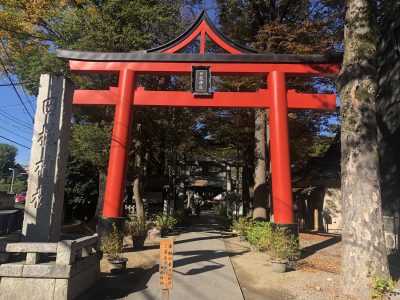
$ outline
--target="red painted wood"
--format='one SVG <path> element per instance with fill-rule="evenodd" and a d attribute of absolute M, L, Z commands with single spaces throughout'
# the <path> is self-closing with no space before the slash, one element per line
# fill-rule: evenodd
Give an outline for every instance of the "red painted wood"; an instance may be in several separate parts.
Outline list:
<path fill-rule="evenodd" d="M 201 34 L 201 32 L 203 28 L 203 23 L 201 23 L 199 27 L 186 39 L 177 45 L 163 52 L 164 53 L 175 53 L 182 49 L 189 44 Z"/>
<path fill-rule="evenodd" d="M 126 168 L 130 142 L 130 138 L 132 123 L 132 99 L 135 87 L 135 73 L 131 70 L 122 70 L 120 75 L 119 82 L 121 93 L 116 105 L 111 145 L 107 179 L 106 186 L 103 210 L 102 216 L 105 218 L 110 217 L 117 217 L 121 216 L 122 210 L 122 201 L 125 188 Z"/>
<path fill-rule="evenodd" d="M 270 106 L 271 98 L 270 91 L 261 89 L 257 92 L 215 92 L 210 98 L 198 98 L 193 96 L 190 92 L 182 91 L 148 91 L 138 87 L 133 102 L 134 106 L 174 106 L 197 107 L 246 107 L 261 108 Z M 293 90 L 287 91 L 288 107 L 295 109 L 307 109 L 334 110 L 336 107 L 336 96 L 333 94 L 307 94 L 297 93 Z M 118 100 L 118 90 L 114 87 L 111 91 L 93 90 L 76 90 L 73 99 L 73 104 L 78 105 L 115 105 Z"/>
<path fill-rule="evenodd" d="M 274 71 L 284 72 L 289 75 L 332 77 L 336 76 L 340 70 L 340 66 L 337 64 L 283 64 L 257 63 L 208 63 L 210 62 L 196 63 L 178 62 L 174 63 L 168 62 L 102 62 L 84 61 L 70 60 L 70 70 L 84 73 L 97 73 L 116 74 L 123 69 L 130 69 L 141 74 L 162 75 L 187 75 L 191 74 L 192 66 L 196 66 L 205 65 L 210 66 L 213 75 L 238 76 L 264 76 L 268 73 Z"/>
<path fill-rule="evenodd" d="M 282 224 L 291 224 L 294 222 L 293 211 L 293 207 L 291 181 L 290 158 L 288 136 L 287 107 L 287 96 L 285 80 L 285 73 L 273 71 L 268 75 L 268 85 L 271 90 L 271 103 L 269 115 L 270 133 L 270 149 L 271 161 L 273 201 L 274 222 Z"/>
<path fill-rule="evenodd" d="M 190 36 L 180 43 L 162 53 L 175 53 L 182 49 L 189 44 L 200 35 L 201 35 L 200 53 L 204 53 L 205 37 L 206 33 L 215 43 L 228 52 L 232 54 L 238 54 L 243 53 L 234 48 L 227 44 L 216 35 L 207 24 L 205 21 L 202 21 L 200 25 L 197 28 Z"/>

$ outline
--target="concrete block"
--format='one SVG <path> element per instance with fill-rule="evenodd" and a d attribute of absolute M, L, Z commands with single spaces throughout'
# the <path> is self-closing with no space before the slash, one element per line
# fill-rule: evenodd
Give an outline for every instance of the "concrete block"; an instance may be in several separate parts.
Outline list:
<path fill-rule="evenodd" d="M 78 296 L 91 287 L 96 284 L 96 283 L 100 278 L 100 269 L 99 264 L 95 264 L 88 268 L 72 277 L 69 281 L 68 288 L 68 299 L 74 299 L 78 298 Z"/>
<path fill-rule="evenodd" d="M 23 270 L 22 276 L 24 277 L 43 278 L 69 278 L 71 275 L 71 266 L 60 265 L 42 264 L 38 264 L 36 265 L 24 265 Z"/>
<path fill-rule="evenodd" d="M 13 263 L 8 263 L 6 264 L 1 264 L 0 267 L 0 277 L 6 276 L 4 277 L 22 277 L 23 267 L 24 266 L 21 262 L 21 264 Z"/>
<path fill-rule="evenodd" d="M 66 169 L 71 115 L 72 111 L 72 100 L 73 88 L 72 83 L 63 76 L 45 74 L 41 76 L 35 119 L 33 141 L 31 150 L 29 175 L 23 227 L 22 231 L 25 241 L 44 242 L 57 242 L 60 236 Z"/>
<path fill-rule="evenodd" d="M 69 265 L 75 262 L 76 241 L 69 240 L 66 240 L 58 242 L 57 247 L 57 251 L 56 264 L 61 265 Z"/>
<path fill-rule="evenodd" d="M 35 264 L 39 263 L 40 257 L 40 253 L 27 253 L 26 258 L 26 264 Z"/>
<path fill-rule="evenodd" d="M 95 253 L 91 255 L 91 256 L 83 258 L 75 263 L 71 266 L 71 276 L 73 276 L 77 274 L 86 270 L 87 269 L 92 267 L 93 265 L 97 264 L 99 265 L 101 259 L 101 255 L 99 253 Z"/>
<path fill-rule="evenodd" d="M 45 279 L 29 278 L 25 278 L 3 277 L 0 282 L 0 294 L 2 300 L 32 299 L 37 300 L 49 300 L 53 299 L 54 289 L 55 283 L 55 279 Z"/>
<path fill-rule="evenodd" d="M 31 252 L 52 253 L 56 253 L 57 251 L 57 244 L 55 243 L 37 243 L 24 242 L 20 243 L 11 243 L 7 244 L 6 249 L 7 252 L 21 252 L 26 253 Z"/>
<path fill-rule="evenodd" d="M 55 286 L 53 299 L 62 300 L 66 300 L 71 299 L 73 298 L 68 298 L 68 294 L 72 294 L 68 292 L 69 283 L 69 279 L 56 279 L 55 282 Z"/>

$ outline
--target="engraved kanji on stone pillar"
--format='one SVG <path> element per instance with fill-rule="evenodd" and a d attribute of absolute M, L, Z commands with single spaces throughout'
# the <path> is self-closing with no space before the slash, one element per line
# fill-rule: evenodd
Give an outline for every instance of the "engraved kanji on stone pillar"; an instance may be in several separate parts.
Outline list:
<path fill-rule="evenodd" d="M 65 77 L 60 75 L 41 74 L 40 86 L 35 117 L 33 140 L 31 151 L 29 172 L 28 187 L 22 233 L 25 241 L 44 242 L 55 242 L 59 240 L 62 218 L 67 157 L 68 157 L 68 147 L 72 109 L 73 84 Z"/>

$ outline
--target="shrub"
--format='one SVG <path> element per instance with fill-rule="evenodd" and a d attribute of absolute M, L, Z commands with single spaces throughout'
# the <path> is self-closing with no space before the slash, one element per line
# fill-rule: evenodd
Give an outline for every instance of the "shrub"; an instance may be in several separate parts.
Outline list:
<path fill-rule="evenodd" d="M 161 229 L 165 229 L 172 230 L 176 224 L 177 223 L 177 219 L 172 216 L 162 215 L 164 214 L 160 214 L 155 216 L 154 221 L 156 227 L 161 230 Z"/>
<path fill-rule="evenodd" d="M 102 251 L 106 253 L 109 261 L 119 261 L 123 258 L 122 254 L 123 248 L 123 244 L 122 242 L 123 238 L 123 234 L 119 231 L 117 229 L 115 225 L 116 224 L 112 224 L 112 230 L 109 234 L 102 238 L 101 243 L 101 247 Z"/>
<path fill-rule="evenodd" d="M 149 228 L 149 227 L 145 220 L 141 218 L 139 218 L 135 216 L 136 217 L 131 217 L 126 220 L 125 222 L 125 226 L 127 233 L 133 236 L 147 236 L 147 232 Z"/>
<path fill-rule="evenodd" d="M 241 217 L 233 221 L 233 228 L 235 229 L 239 236 L 243 237 L 243 238 L 247 239 L 248 230 L 250 229 L 253 223 L 253 220 L 249 217 Z"/>
<path fill-rule="evenodd" d="M 367 264 L 368 271 L 368 275 L 367 276 L 372 278 L 372 298 L 375 299 L 390 299 L 390 294 L 397 284 L 398 283 L 395 279 L 394 281 L 389 275 L 389 277 L 382 275 L 377 275 L 373 270 L 372 265 L 372 261 L 368 261 Z"/>
<path fill-rule="evenodd" d="M 247 239 L 249 243 L 255 246 L 261 251 L 265 251 L 271 248 L 273 230 L 271 224 L 268 222 L 256 221 L 252 221 L 250 226 L 247 231 Z"/>
<path fill-rule="evenodd" d="M 288 228 L 278 227 L 272 231 L 271 242 L 268 249 L 271 254 L 271 259 L 277 261 L 284 260 L 282 261 L 291 260 L 295 260 L 299 259 L 300 253 L 298 239 L 292 235 L 290 235 L 287 229 Z"/>

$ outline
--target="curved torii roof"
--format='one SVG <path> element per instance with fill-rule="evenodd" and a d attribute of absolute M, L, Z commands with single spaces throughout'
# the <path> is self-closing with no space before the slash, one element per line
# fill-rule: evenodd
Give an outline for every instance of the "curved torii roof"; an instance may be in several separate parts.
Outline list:
<path fill-rule="evenodd" d="M 56 50 L 58 57 L 63 59 L 83 61 L 100 61 L 109 62 L 113 61 L 126 62 L 147 62 L 214 62 L 227 62 L 233 63 L 237 62 L 250 63 L 341 63 L 342 57 L 341 53 L 325 55 L 272 54 L 260 53 L 240 45 L 228 38 L 215 27 L 205 11 L 203 11 L 195 22 L 183 33 L 175 39 L 163 45 L 150 49 L 137 51 L 126 53 L 100 52 L 77 51 L 61 49 Z M 216 44 L 229 53 L 205 53 L 205 42 L 206 36 L 213 40 Z M 176 53 L 196 39 L 200 35 L 200 53 Z"/>

